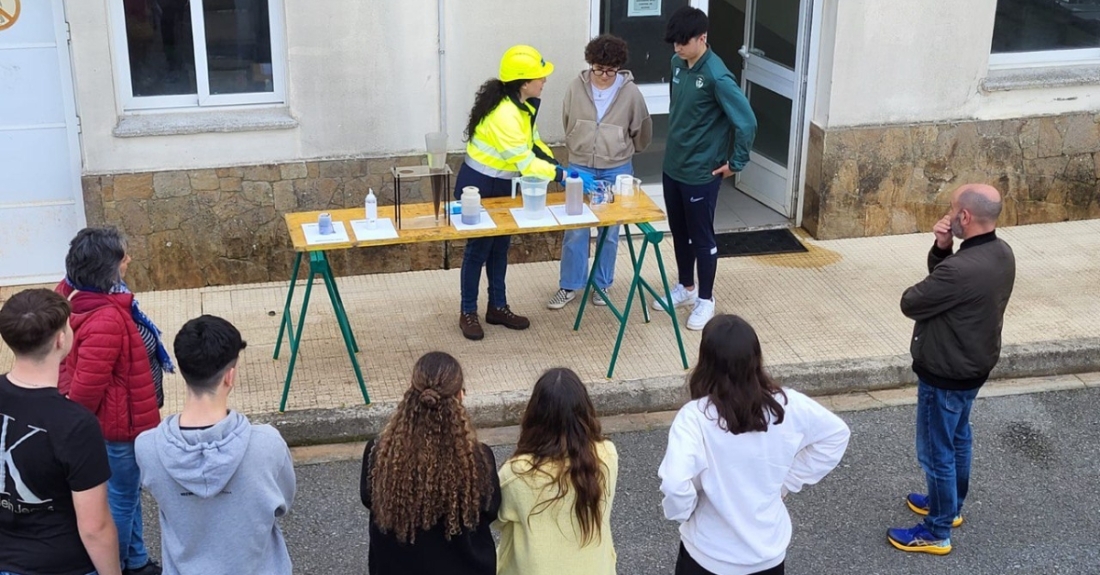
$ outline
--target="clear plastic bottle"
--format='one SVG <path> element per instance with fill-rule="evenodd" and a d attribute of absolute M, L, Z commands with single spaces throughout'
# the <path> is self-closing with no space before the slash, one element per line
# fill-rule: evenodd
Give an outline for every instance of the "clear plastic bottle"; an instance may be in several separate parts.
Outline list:
<path fill-rule="evenodd" d="M 578 172 L 574 170 L 569 172 L 565 180 L 566 214 L 574 216 L 583 214 L 584 194 L 584 188 L 583 183 Z"/>
<path fill-rule="evenodd" d="M 372 189 L 370 189 L 365 199 L 365 211 L 366 227 L 369 229 L 375 229 L 377 226 L 377 199 Z"/>
<path fill-rule="evenodd" d="M 461 198 L 461 220 L 464 225 L 477 225 L 480 221 L 480 214 L 481 210 L 479 189 L 474 186 L 465 186 Z"/>

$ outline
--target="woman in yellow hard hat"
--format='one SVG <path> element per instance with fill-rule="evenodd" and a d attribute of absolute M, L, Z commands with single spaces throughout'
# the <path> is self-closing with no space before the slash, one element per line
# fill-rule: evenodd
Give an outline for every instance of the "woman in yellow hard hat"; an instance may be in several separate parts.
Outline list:
<path fill-rule="evenodd" d="M 466 157 L 456 179 L 455 197 L 459 198 L 464 187 L 475 186 L 485 198 L 511 195 L 512 177 L 531 176 L 562 182 L 565 176 L 564 171 L 540 137 L 535 123 L 544 84 L 554 68 L 531 46 L 517 45 L 508 49 L 501 59 L 498 78 L 488 80 L 478 90 L 464 135 L 467 141 Z M 468 239 L 464 252 L 461 276 L 461 305 L 460 328 L 466 338 L 479 341 L 484 336 L 477 309 L 478 292 L 482 267 L 485 266 L 489 284 L 485 322 L 518 330 L 526 329 L 531 324 L 527 318 L 513 313 L 507 304 L 505 282 L 510 236 Z"/>

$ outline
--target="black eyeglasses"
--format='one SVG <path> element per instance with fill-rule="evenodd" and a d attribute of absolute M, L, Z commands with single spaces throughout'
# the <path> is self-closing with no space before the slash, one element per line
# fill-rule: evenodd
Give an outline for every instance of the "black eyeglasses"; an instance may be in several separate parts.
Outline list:
<path fill-rule="evenodd" d="M 593 67 L 590 72 L 595 75 L 603 76 L 608 77 L 616 75 L 620 69 L 615 68 L 607 69 L 598 69 Z"/>

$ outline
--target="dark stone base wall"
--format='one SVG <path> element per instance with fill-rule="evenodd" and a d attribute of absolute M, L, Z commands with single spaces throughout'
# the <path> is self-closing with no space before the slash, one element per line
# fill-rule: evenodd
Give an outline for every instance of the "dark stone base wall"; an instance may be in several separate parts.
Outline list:
<path fill-rule="evenodd" d="M 381 206 L 393 202 L 391 167 L 423 164 L 423 156 L 300 162 L 271 165 L 108 175 L 85 175 L 82 180 L 88 225 L 114 225 L 128 235 L 131 262 L 127 278 L 135 288 L 144 291 L 288 280 L 294 256 L 283 215 L 292 212 L 361 207 L 369 188 L 373 188 Z M 337 275 L 441 269 L 444 261 L 443 242 L 330 251 L 330 260 Z M 514 235 L 509 260 L 513 262 L 546 261 L 560 257 L 561 233 Z M 430 201 L 430 189 L 425 179 L 422 192 L 420 182 L 402 183 L 402 200 L 407 203 Z M 452 269 L 461 265 L 464 242 L 451 242 L 447 245 Z M 452 153 L 451 166 L 457 172 L 463 155 Z"/>
<path fill-rule="evenodd" d="M 951 192 L 963 183 L 986 183 L 999 188 L 1005 200 L 1000 225 L 1017 225 L 1100 218 L 1100 114 L 1069 114 L 1059 116 L 933 124 L 862 127 L 827 130 L 811 125 L 804 199 L 803 226 L 818 239 L 874 236 L 927 231 L 949 210 Z"/>

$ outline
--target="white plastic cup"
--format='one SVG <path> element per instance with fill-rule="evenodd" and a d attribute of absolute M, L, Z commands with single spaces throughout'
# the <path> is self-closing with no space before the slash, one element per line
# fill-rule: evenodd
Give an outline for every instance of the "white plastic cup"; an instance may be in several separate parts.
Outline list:
<path fill-rule="evenodd" d="M 428 157 L 428 165 L 430 170 L 439 170 L 443 169 L 446 163 L 447 147 L 447 134 L 440 132 L 434 132 L 425 134 L 426 149 Z"/>

